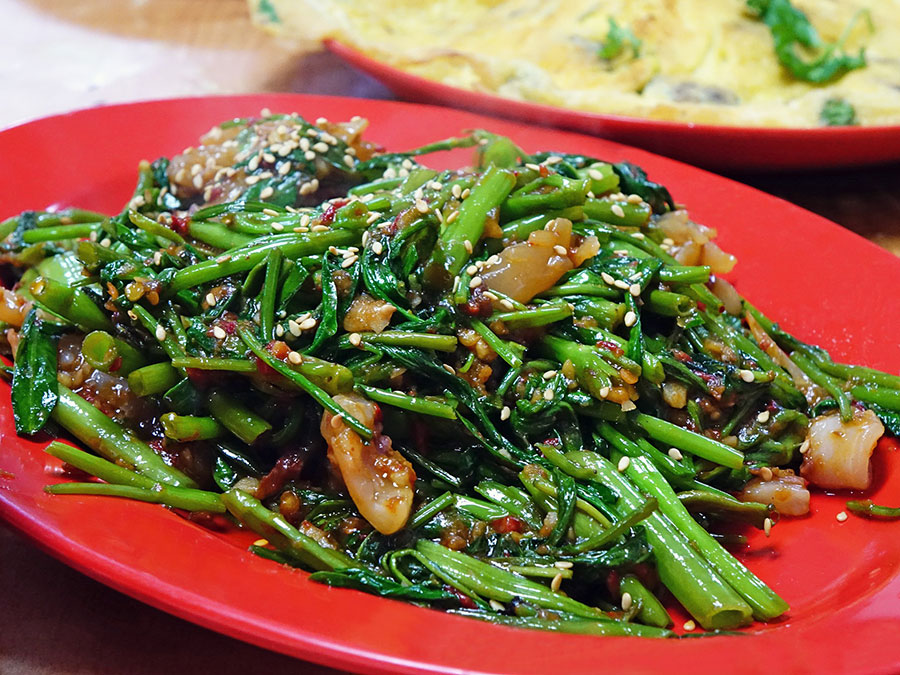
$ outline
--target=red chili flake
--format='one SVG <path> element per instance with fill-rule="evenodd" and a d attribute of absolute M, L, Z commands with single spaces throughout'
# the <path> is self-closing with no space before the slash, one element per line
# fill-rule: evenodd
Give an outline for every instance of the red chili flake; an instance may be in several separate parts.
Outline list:
<path fill-rule="evenodd" d="M 282 360 L 286 360 L 291 350 L 289 346 L 285 342 L 277 340 L 273 340 L 266 344 L 265 349 L 268 352 L 275 358 Z"/>
<path fill-rule="evenodd" d="M 328 204 L 319 220 L 320 224 L 327 225 L 331 224 L 334 220 L 338 209 L 347 204 L 350 200 L 345 199 L 343 200 L 337 200 Z"/>
<path fill-rule="evenodd" d="M 550 175 L 550 171 L 548 167 L 544 164 L 540 165 L 540 173 L 541 177 L 546 177 Z"/>
<path fill-rule="evenodd" d="M 513 532 L 522 533 L 525 529 L 524 522 L 516 517 L 507 515 L 503 517 L 495 519 L 490 522 L 491 527 L 498 533 L 503 534 Z"/>
<path fill-rule="evenodd" d="M 211 371 L 191 368 L 186 368 L 185 373 L 191 383 L 201 388 L 205 388 L 210 385 L 213 379 Z"/>
<path fill-rule="evenodd" d="M 235 321 L 229 320 L 222 320 L 217 323 L 228 335 L 234 335 L 236 332 L 237 325 Z"/>
<path fill-rule="evenodd" d="M 461 607 L 467 609 L 477 609 L 477 606 L 471 598 L 452 586 L 444 585 L 444 589 L 454 594 L 457 598 Z"/>
<path fill-rule="evenodd" d="M 702 301 L 698 301 L 697 304 L 698 310 L 702 312 L 706 310 L 706 305 Z"/>
<path fill-rule="evenodd" d="M 117 356 L 114 360 L 110 366 L 109 371 L 114 372 L 118 371 L 122 365 L 122 356 Z"/>
<path fill-rule="evenodd" d="M 305 453 L 295 450 L 282 455 L 271 470 L 261 479 L 255 493 L 257 499 L 266 499 L 281 491 L 286 483 L 297 478 L 302 470 L 305 458 Z"/>
<path fill-rule="evenodd" d="M 674 349 L 672 352 L 673 356 L 678 360 L 684 363 L 691 363 L 692 359 L 690 355 L 680 350 Z"/>
<path fill-rule="evenodd" d="M 600 340 L 595 343 L 597 347 L 605 349 L 610 352 L 617 356 L 621 356 L 624 354 L 624 350 L 620 346 L 613 342 L 604 340 Z"/>
<path fill-rule="evenodd" d="M 179 234 L 184 235 L 188 233 L 188 229 L 191 221 L 191 215 L 186 215 L 182 216 L 175 214 L 172 216 L 171 229 Z"/>
<path fill-rule="evenodd" d="M 254 361 L 255 360 L 257 372 L 261 375 L 265 377 L 274 377 L 278 373 L 266 363 L 255 356 L 253 356 Z"/>
<path fill-rule="evenodd" d="M 462 312 L 468 316 L 486 318 L 490 316 L 493 312 L 493 302 L 485 295 L 482 285 L 472 290 L 468 302 L 460 306 Z"/>
<path fill-rule="evenodd" d="M 546 438 L 543 442 L 544 445 L 549 445 L 553 447 L 559 447 L 560 443 L 559 439 L 554 437 Z"/>
<path fill-rule="evenodd" d="M 617 571 L 612 570 L 607 574 L 606 581 L 607 589 L 612 597 L 619 597 L 620 591 L 620 576 Z"/>

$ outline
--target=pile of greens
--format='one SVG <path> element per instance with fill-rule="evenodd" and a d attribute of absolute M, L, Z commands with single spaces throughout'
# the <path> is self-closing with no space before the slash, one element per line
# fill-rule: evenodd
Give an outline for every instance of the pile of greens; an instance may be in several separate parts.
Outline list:
<path fill-rule="evenodd" d="M 527 154 L 507 139 L 481 131 L 408 152 L 370 155 L 295 115 L 238 121 L 245 145 L 260 124 L 276 122 L 307 136 L 332 140 L 318 156 L 286 146 L 261 163 L 240 154 L 235 166 L 256 181 L 234 202 L 211 204 L 178 195 L 165 159 L 143 165 L 134 199 L 112 218 L 75 209 L 56 213 L 27 212 L 0 224 L 4 260 L 18 271 L 17 299 L 31 307 L 21 327 L 14 326 L 13 404 L 19 433 L 67 432 L 94 453 L 53 441 L 46 451 L 104 482 L 56 483 L 50 493 L 115 495 L 228 517 L 266 538 L 252 549 L 259 555 L 315 572 L 312 579 L 503 624 L 592 634 L 670 636 L 671 619 L 660 598 L 674 597 L 705 630 L 729 629 L 782 616 L 789 606 L 722 546 L 741 539 L 714 533 L 722 520 L 769 529 L 773 513 L 768 505 L 740 502 L 732 496 L 760 467 L 797 467 L 810 416 L 833 407 L 849 420 L 854 402 L 871 406 L 896 433 L 900 424 L 900 378 L 833 362 L 823 350 L 797 341 L 748 304 L 732 315 L 709 289 L 710 268 L 677 264 L 658 220 L 676 207 L 669 193 L 636 166 L 565 154 Z M 370 449 L 388 441 L 416 473 L 413 510 L 402 530 L 384 534 L 367 524 L 342 486 L 319 428 L 324 412 L 337 416 Z M 564 220 L 580 242 L 595 238 L 598 250 L 536 296 L 523 302 L 489 289 L 479 276 L 505 248 Z M 743 324 L 748 315 L 829 395 L 815 409 Z M 389 326 L 379 332 L 345 330 L 349 307 L 362 295 L 392 309 Z M 64 344 L 109 385 L 106 394 L 61 383 Z M 475 167 L 437 172 L 416 161 L 421 154 L 462 146 L 477 148 Z M 351 393 L 381 408 L 374 428 L 346 413 L 334 397 Z M 688 394 L 684 411 L 669 407 L 661 390 L 675 382 Z M 111 404 L 111 390 L 128 402 Z"/>

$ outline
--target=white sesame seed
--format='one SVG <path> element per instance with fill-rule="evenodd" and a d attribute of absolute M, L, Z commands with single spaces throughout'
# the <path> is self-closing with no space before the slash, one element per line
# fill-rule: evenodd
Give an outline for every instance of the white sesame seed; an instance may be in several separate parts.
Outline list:
<path fill-rule="evenodd" d="M 459 216 L 459 211 L 457 210 L 452 212 L 447 216 L 445 220 L 446 224 L 451 224 L 456 221 Z M 471 242 L 469 242 L 467 248 L 471 254 L 471 250 L 468 249 L 471 245 Z"/>
<path fill-rule="evenodd" d="M 313 150 L 309 150 L 304 153 L 304 157 L 307 161 L 311 161 L 315 160 L 316 156 L 316 154 Z"/>
<path fill-rule="evenodd" d="M 345 258 L 342 262 L 340 266 L 344 269 L 348 268 L 357 262 L 358 256 L 354 254 Z"/>
<path fill-rule="evenodd" d="M 629 412 L 636 409 L 636 406 L 634 402 L 630 400 L 627 400 L 621 404 L 621 409 L 625 412 Z"/>
<path fill-rule="evenodd" d="M 634 311 L 629 310 L 624 317 L 624 323 L 626 327 L 630 327 L 634 325 L 637 321 L 637 317 Z"/>
<path fill-rule="evenodd" d="M 223 254 L 223 255 L 216 258 L 216 262 L 221 264 L 227 262 L 231 260 L 231 255 L 229 254 Z"/>
<path fill-rule="evenodd" d="M 460 185 L 458 184 L 454 184 L 451 189 L 451 193 L 455 198 L 459 199 L 460 195 L 461 195 L 462 189 Z"/>
<path fill-rule="evenodd" d="M 609 395 L 610 391 L 610 387 L 606 386 L 600 389 L 599 393 L 601 398 L 605 398 Z"/>
<path fill-rule="evenodd" d="M 687 620 L 683 625 L 683 629 L 686 631 L 693 631 L 696 627 L 696 623 L 692 620 Z"/>
<path fill-rule="evenodd" d="M 772 526 L 772 522 L 771 518 L 766 517 L 764 521 L 764 532 L 766 537 L 770 536 L 770 534 Z"/>
<path fill-rule="evenodd" d="M 460 199 L 464 200 L 465 199 L 470 195 L 471 191 L 468 187 L 461 192 Z"/>
<path fill-rule="evenodd" d="M 310 148 L 310 143 L 307 137 L 303 137 L 299 139 L 298 145 L 299 149 L 304 152 L 308 151 Z"/>
<path fill-rule="evenodd" d="M 615 287 L 624 290 L 628 290 L 630 286 L 626 281 L 620 279 L 616 279 L 613 284 Z"/>
<path fill-rule="evenodd" d="M 324 117 L 318 117 L 315 121 L 315 125 L 318 126 L 323 126 L 323 125 L 328 123 L 328 119 Z"/>
<path fill-rule="evenodd" d="M 668 450 L 668 456 L 674 460 L 679 461 L 683 459 L 683 453 L 677 448 L 673 447 Z"/>
<path fill-rule="evenodd" d="M 291 334 L 295 336 L 299 336 L 301 334 L 301 330 L 298 323 L 291 318 L 288 322 L 288 328 Z"/>
<path fill-rule="evenodd" d="M 303 359 L 302 355 L 296 351 L 292 351 L 288 353 L 288 360 L 293 364 L 298 365 L 302 363 Z"/>
<path fill-rule="evenodd" d="M 155 265 L 160 265 L 162 262 L 162 253 L 159 251 L 155 251 L 153 257 L 153 261 Z"/>
<path fill-rule="evenodd" d="M 563 246 L 558 244 L 553 247 L 555 252 L 561 256 L 569 255 L 568 254 L 568 250 Z"/>
<path fill-rule="evenodd" d="M 629 592 L 623 592 L 621 599 L 621 606 L 623 611 L 627 611 L 632 607 L 633 603 L 633 598 Z"/>
<path fill-rule="evenodd" d="M 489 602 L 491 608 L 498 612 L 502 612 L 505 611 L 505 606 L 497 600 L 491 599 Z"/>
<path fill-rule="evenodd" d="M 641 293 L 641 288 L 639 284 L 635 283 L 630 285 L 628 289 L 630 294 L 635 297 L 639 296 Z"/>
<path fill-rule="evenodd" d="M 848 515 L 846 512 L 842 511 L 836 515 L 837 522 L 844 522 L 848 519 Z"/>
<path fill-rule="evenodd" d="M 316 326 L 317 322 L 316 318 L 308 318 L 300 323 L 298 327 L 302 330 L 308 330 Z"/>
<path fill-rule="evenodd" d="M 257 183 L 260 179 L 259 176 L 253 175 L 245 177 L 245 183 L 248 185 L 253 185 Z"/>
<path fill-rule="evenodd" d="M 482 285 L 483 281 L 480 276 L 474 276 L 469 282 L 469 288 L 473 289 L 478 287 Z"/>
<path fill-rule="evenodd" d="M 224 329 L 219 326 L 215 326 L 213 329 L 213 334 L 216 339 L 222 340 L 226 338 L 227 334 Z"/>
<path fill-rule="evenodd" d="M 618 204 L 613 204 L 611 208 L 611 212 L 616 216 L 620 218 L 624 218 L 625 214 L 623 208 Z"/>
<path fill-rule="evenodd" d="M 552 591 L 557 592 L 559 591 L 563 578 L 563 574 L 560 572 L 554 576 L 551 582 L 550 587 Z"/>
<path fill-rule="evenodd" d="M 511 415 L 511 409 L 507 406 L 503 406 L 500 413 L 500 420 L 504 421 L 508 420 Z"/>
<path fill-rule="evenodd" d="M 552 388 L 546 388 L 548 389 L 544 390 L 543 395 L 544 400 L 550 401 L 554 399 L 555 394 Z"/>
<path fill-rule="evenodd" d="M 272 229 L 279 232 L 284 230 L 284 225 L 276 222 L 272 224 Z"/>
<path fill-rule="evenodd" d="M 641 196 L 637 194 L 629 194 L 626 200 L 629 204 L 639 204 L 644 200 Z"/>
<path fill-rule="evenodd" d="M 271 152 L 267 152 L 262 155 L 263 160 L 268 163 L 274 163 L 276 160 L 276 158 Z"/>
<path fill-rule="evenodd" d="M 740 378 L 745 382 L 749 383 L 754 381 L 755 377 L 752 371 L 745 369 L 741 369 L 739 373 Z"/>
<path fill-rule="evenodd" d="M 573 568 L 574 564 L 570 561 L 565 560 L 562 560 L 554 562 L 554 566 L 559 569 L 569 569 Z"/>
<path fill-rule="evenodd" d="M 449 373 L 456 376 L 456 372 L 453 368 L 453 367 L 447 364 L 443 364 L 443 368 Z"/>
<path fill-rule="evenodd" d="M 326 225 L 322 224 L 316 224 L 318 225 L 314 225 L 310 228 L 312 232 L 323 232 L 328 230 L 330 228 Z"/>
<path fill-rule="evenodd" d="M 283 162 L 278 169 L 278 174 L 283 176 L 289 173 L 291 169 L 291 164 L 288 162 Z"/>
<path fill-rule="evenodd" d="M 770 416 L 770 414 L 768 410 L 762 412 L 757 415 L 757 421 L 761 423 L 765 423 L 769 420 Z"/>
<path fill-rule="evenodd" d="M 617 465 L 617 470 L 620 472 L 625 472 L 630 465 L 630 457 L 626 456 L 622 456 Z"/>
<path fill-rule="evenodd" d="M 205 299 L 207 304 L 211 307 L 215 305 L 216 303 L 216 298 L 214 294 L 210 292 L 206 294 Z"/>
<path fill-rule="evenodd" d="M 531 170 L 539 172 L 541 167 L 537 164 L 531 163 L 527 163 L 526 162 L 525 167 Z"/>
<path fill-rule="evenodd" d="M 267 186 L 261 191 L 259 195 L 261 199 L 267 199 L 274 195 L 274 190 L 271 186 Z"/>
<path fill-rule="evenodd" d="M 634 239 L 642 240 L 645 238 L 644 234 L 640 232 L 636 232 L 631 235 Z"/>
<path fill-rule="evenodd" d="M 351 155 L 347 154 L 346 153 L 343 157 L 343 162 L 349 167 L 353 167 L 354 163 L 354 159 Z"/>
<path fill-rule="evenodd" d="M 604 282 L 609 285 L 613 285 L 615 283 L 615 279 L 608 273 L 606 272 L 602 272 L 601 277 Z"/>
<path fill-rule="evenodd" d="M 155 332 L 155 336 L 158 341 L 163 341 L 167 338 L 167 333 L 165 329 L 162 325 L 157 325 Z"/>
<path fill-rule="evenodd" d="M 100 241 L 100 245 L 106 248 L 107 248 L 111 247 L 112 241 L 111 243 L 111 239 L 107 238 L 104 238 L 104 239 Z"/>
<path fill-rule="evenodd" d="M 772 480 L 774 475 L 772 471 L 769 467 L 762 467 L 759 471 L 759 475 L 762 480 L 767 482 Z"/>
<path fill-rule="evenodd" d="M 466 269 L 466 273 L 472 276 L 476 275 L 478 273 L 479 269 L 476 265 L 472 264 L 473 265 L 469 265 Z"/>
<path fill-rule="evenodd" d="M 354 346 L 359 346 L 361 342 L 361 334 L 353 332 L 349 336 L 349 342 Z"/>
<path fill-rule="evenodd" d="M 500 301 L 500 306 L 508 311 L 512 311 L 516 308 L 511 301 L 503 297 Z"/>
<path fill-rule="evenodd" d="M 675 241 L 671 238 L 667 237 L 662 240 L 662 244 L 669 246 L 675 246 Z"/>
<path fill-rule="evenodd" d="M 799 448 L 799 452 L 800 454 L 804 454 L 808 452 L 810 445 L 810 441 L 806 438 L 802 443 Z"/>
<path fill-rule="evenodd" d="M 603 180 L 604 176 L 599 170 L 595 169 L 590 169 L 588 172 L 589 177 L 594 180 L 598 181 Z"/>
<path fill-rule="evenodd" d="M 371 246 L 371 249 L 376 255 L 380 255 L 383 251 L 383 244 L 379 241 L 374 241 Z"/>
<path fill-rule="evenodd" d="M 283 326 L 284 325 L 278 324 L 275 328 L 275 333 L 277 337 L 282 337 L 284 334 L 285 330 Z"/>
<path fill-rule="evenodd" d="M 426 201 L 422 199 L 418 199 L 415 203 L 416 210 L 423 214 L 428 212 L 430 208 Z"/>
<path fill-rule="evenodd" d="M 313 145 L 311 149 L 320 154 L 325 153 L 329 150 L 328 144 L 322 142 L 318 142 Z"/>

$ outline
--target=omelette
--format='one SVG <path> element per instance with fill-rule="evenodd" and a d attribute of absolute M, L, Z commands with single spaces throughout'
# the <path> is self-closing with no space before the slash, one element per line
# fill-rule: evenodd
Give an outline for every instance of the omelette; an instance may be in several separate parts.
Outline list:
<path fill-rule="evenodd" d="M 859 55 L 862 63 L 817 83 L 799 78 L 777 55 L 771 27 L 743 0 L 389 0 L 249 0 L 258 24 L 282 36 L 321 40 L 333 38 L 401 70 L 462 89 L 589 112 L 692 123 L 760 127 L 814 127 L 829 124 L 900 125 L 900 0 L 796 0 L 780 3 L 802 13 L 823 44 L 817 49 L 793 45 L 800 61 L 809 63 L 836 44 L 833 54 Z"/>

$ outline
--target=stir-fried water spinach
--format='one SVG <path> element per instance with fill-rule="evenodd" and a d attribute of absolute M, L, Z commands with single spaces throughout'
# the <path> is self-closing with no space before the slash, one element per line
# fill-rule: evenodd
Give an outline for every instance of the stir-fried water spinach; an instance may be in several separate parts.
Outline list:
<path fill-rule="evenodd" d="M 119 496 L 227 517 L 265 537 L 252 548 L 263 557 L 312 571 L 314 580 L 509 625 L 603 635 L 671 636 L 670 599 L 675 598 L 705 630 L 730 629 L 783 616 L 789 606 L 722 546 L 718 523 L 745 523 L 769 531 L 777 514 L 802 513 L 808 482 L 854 481 L 882 432 L 900 419 L 900 377 L 833 362 L 828 354 L 787 334 L 716 276 L 735 263 L 638 166 L 552 152 L 530 155 L 507 139 L 480 131 L 408 152 L 384 154 L 361 138 L 364 121 L 310 123 L 294 115 L 225 122 L 183 155 L 140 165 L 138 187 L 123 211 L 111 217 L 77 210 L 23 213 L 0 224 L 3 261 L 20 276 L 14 290 L 4 290 L 0 315 L 11 354 L 13 408 L 19 433 L 68 433 L 93 453 L 54 440 L 46 451 L 100 481 L 49 485 L 50 493 Z M 477 150 L 474 167 L 437 172 L 417 160 L 420 155 L 468 145 Z M 845 430 L 857 465 L 829 467 L 827 432 Z"/>

